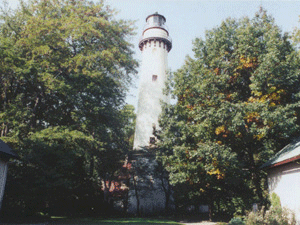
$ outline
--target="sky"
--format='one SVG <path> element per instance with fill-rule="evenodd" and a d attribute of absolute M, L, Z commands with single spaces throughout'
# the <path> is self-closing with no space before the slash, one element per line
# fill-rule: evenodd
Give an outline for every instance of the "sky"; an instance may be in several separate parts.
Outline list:
<path fill-rule="evenodd" d="M 193 57 L 192 44 L 193 40 L 198 37 L 205 38 L 205 31 L 211 29 L 220 25 L 222 21 L 229 17 L 238 19 L 246 16 L 252 19 L 261 6 L 271 15 L 275 18 L 275 23 L 281 28 L 283 32 L 292 32 L 296 26 L 300 28 L 299 18 L 300 14 L 300 0 L 296 1 L 259 0 L 255 1 L 237 0 L 105 0 L 106 4 L 117 10 L 116 19 L 134 20 L 136 28 L 136 35 L 129 40 L 134 46 L 135 55 L 134 56 L 137 61 L 141 64 L 141 53 L 138 47 L 139 39 L 142 33 L 143 28 L 145 24 L 145 20 L 147 16 L 156 12 L 165 16 L 173 46 L 168 56 L 168 64 L 170 71 L 175 71 L 183 65 L 187 55 Z M 127 97 L 126 102 L 137 107 L 137 99 L 138 75 L 132 87 L 129 92 Z M 17 6 L 19 0 L 8 0 L 9 4 L 13 7 Z"/>

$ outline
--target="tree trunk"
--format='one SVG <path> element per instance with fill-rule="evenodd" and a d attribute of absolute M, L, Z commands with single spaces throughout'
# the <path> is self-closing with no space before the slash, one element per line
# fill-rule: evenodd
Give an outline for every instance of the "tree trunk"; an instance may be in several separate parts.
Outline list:
<path fill-rule="evenodd" d="M 257 170 L 254 159 L 253 155 L 251 150 L 249 151 L 248 152 L 249 156 L 250 168 L 251 173 L 256 190 L 256 193 L 262 203 L 263 199 L 262 191 L 260 183 L 260 176 L 258 171 Z"/>
<path fill-rule="evenodd" d="M 213 212 L 214 208 L 213 210 L 214 202 L 214 200 L 212 191 L 210 191 L 208 192 L 209 196 L 208 194 L 209 208 L 209 221 L 212 221 Z"/>
<path fill-rule="evenodd" d="M 209 206 L 209 221 L 212 221 L 212 203 L 210 203 Z"/>
<path fill-rule="evenodd" d="M 135 192 L 135 194 L 137 202 L 137 216 L 140 216 L 140 209 L 139 211 L 140 207 L 140 202 L 139 195 L 137 187 L 138 186 L 137 183 L 136 176 L 133 176 L 133 180 Z"/>
<path fill-rule="evenodd" d="M 111 181 L 109 179 L 108 183 L 108 187 L 106 183 L 108 182 L 105 180 L 104 179 L 105 184 L 104 182 L 104 201 L 107 203 L 109 203 L 109 190 L 111 185 Z"/>
<path fill-rule="evenodd" d="M 124 214 L 126 214 L 128 209 L 129 199 L 129 194 L 127 190 L 123 199 L 123 210 Z"/>
<path fill-rule="evenodd" d="M 35 100 L 35 102 L 34 106 L 32 110 L 31 126 L 31 128 L 35 128 L 37 124 L 37 117 L 36 119 L 37 115 L 36 113 L 37 109 L 37 105 L 38 106 L 40 102 L 40 98 L 38 95 Z"/>
<path fill-rule="evenodd" d="M 94 157 L 92 154 L 90 164 L 90 176 L 93 177 L 94 175 L 94 169 L 95 165 L 94 161 Z"/>
<path fill-rule="evenodd" d="M 165 194 L 165 213 L 167 213 L 168 215 L 169 211 L 169 205 L 171 193 L 170 184 L 168 179 L 165 179 L 166 181 L 166 183 L 164 182 L 164 177 L 162 180 L 163 189 Z"/>

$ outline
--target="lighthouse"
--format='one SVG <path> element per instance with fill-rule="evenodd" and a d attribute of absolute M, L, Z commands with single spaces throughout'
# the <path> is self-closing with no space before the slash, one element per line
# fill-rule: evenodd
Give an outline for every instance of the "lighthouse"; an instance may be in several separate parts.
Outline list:
<path fill-rule="evenodd" d="M 154 13 L 146 18 L 146 24 L 143 30 L 141 38 L 139 43 L 139 47 L 142 53 L 142 62 L 140 72 L 140 81 L 138 91 L 138 104 L 134 142 L 134 148 L 129 157 L 132 164 L 131 185 L 129 193 L 129 201 L 128 212 L 132 214 L 141 215 L 157 215 L 168 210 L 172 207 L 172 199 L 170 186 L 166 179 L 164 170 L 157 172 L 159 167 L 155 158 L 155 148 L 156 138 L 154 134 L 155 130 L 158 129 L 158 119 L 161 112 L 161 102 L 169 103 L 169 97 L 163 93 L 167 79 L 167 60 L 168 54 L 172 47 L 172 42 L 169 36 L 168 30 L 165 24 L 167 19 L 158 13 Z"/>
<path fill-rule="evenodd" d="M 138 91 L 138 104 L 136 124 L 134 140 L 134 149 L 139 150 L 152 145 L 155 144 L 155 137 L 153 134 L 154 130 L 158 128 L 158 118 L 161 111 L 161 101 L 168 103 L 170 98 L 163 93 L 163 92 L 167 78 L 168 52 L 172 49 L 172 42 L 167 28 L 165 24 L 166 20 L 165 16 L 155 13 L 146 17 L 146 24 L 143 30 L 141 38 L 139 43 L 139 47 L 142 53 L 142 61 L 140 73 L 140 81 Z"/>

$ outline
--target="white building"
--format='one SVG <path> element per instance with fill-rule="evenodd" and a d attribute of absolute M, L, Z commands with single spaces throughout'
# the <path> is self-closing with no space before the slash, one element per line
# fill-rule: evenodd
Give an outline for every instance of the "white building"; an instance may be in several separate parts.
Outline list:
<path fill-rule="evenodd" d="M 140 73 L 140 81 L 138 89 L 138 104 L 134 144 L 134 149 L 138 150 L 144 147 L 146 147 L 155 142 L 155 138 L 153 135 L 153 129 L 158 127 L 158 118 L 161 111 L 161 101 L 169 103 L 169 96 L 164 95 L 163 91 L 165 87 L 165 83 L 167 79 L 167 66 L 168 62 L 167 58 L 168 54 L 172 47 L 172 43 L 169 34 L 168 30 L 165 24 L 166 20 L 165 17 L 157 13 L 150 15 L 146 18 L 146 22 L 139 45 L 139 47 L 142 52 L 142 63 Z"/>
<path fill-rule="evenodd" d="M 130 157 L 134 173 L 131 181 L 132 187 L 129 193 L 129 206 L 128 213 L 152 214 L 156 214 L 164 212 L 165 204 L 170 202 L 165 200 L 170 198 L 166 195 L 170 196 L 170 192 L 165 191 L 166 186 L 162 187 L 166 183 L 154 175 L 154 169 L 156 164 L 155 155 L 152 151 L 155 145 L 156 139 L 153 132 L 158 128 L 158 119 L 161 112 L 161 102 L 169 103 L 169 97 L 163 93 L 167 79 L 167 56 L 172 47 L 172 43 L 169 34 L 168 30 L 165 24 L 166 20 L 165 17 L 157 13 L 146 17 L 146 24 L 143 30 L 141 39 L 139 43 L 139 47 L 142 52 L 142 63 L 140 73 L 140 81 L 138 91 L 138 104 L 136 126 L 134 140 L 134 149 L 133 153 Z"/>
<path fill-rule="evenodd" d="M 300 141 L 298 140 L 286 146 L 265 164 L 261 167 L 264 167 L 268 174 L 268 180 L 269 192 L 271 193 L 275 192 L 280 198 L 281 203 L 282 207 L 285 207 L 293 210 L 296 216 L 297 224 L 300 224 Z"/>
<path fill-rule="evenodd" d="M 6 143 L 4 143 L 0 138 L 0 210 L 4 193 L 5 185 L 6 181 L 7 171 L 8 166 L 7 165 L 10 158 L 16 158 L 18 157 L 17 154 L 13 153 Z"/>

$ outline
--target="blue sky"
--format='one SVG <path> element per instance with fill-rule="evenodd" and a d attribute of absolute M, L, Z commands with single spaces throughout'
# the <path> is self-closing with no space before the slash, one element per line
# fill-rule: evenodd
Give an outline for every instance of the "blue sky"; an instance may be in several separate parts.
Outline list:
<path fill-rule="evenodd" d="M 237 1 L 229 0 L 225 1 L 203 0 L 106 0 L 106 3 L 119 10 L 117 18 L 136 20 L 137 35 L 131 40 L 135 47 L 136 57 L 139 61 L 141 58 L 141 54 L 137 46 L 147 16 L 156 12 L 160 13 L 166 17 L 166 23 L 169 29 L 169 32 L 173 42 L 173 47 L 168 56 L 168 63 L 171 71 L 175 71 L 183 65 L 186 55 L 193 56 L 192 47 L 192 42 L 196 37 L 200 37 L 204 38 L 205 31 L 220 25 L 222 21 L 229 17 L 237 19 L 246 16 L 252 18 L 261 6 L 270 14 L 274 17 L 277 25 L 285 32 L 292 32 L 295 27 L 300 27 L 299 19 L 300 11 L 300 1 Z M 136 106 L 137 98 L 137 89 L 132 88 L 128 97 L 127 102 Z M 137 79 L 135 86 L 139 85 Z"/>
<path fill-rule="evenodd" d="M 295 27 L 300 27 L 299 19 L 300 11 L 300 0 L 296 1 L 281 1 L 271 0 L 267 1 L 263 0 L 256 1 L 236 0 L 224 0 L 222 1 L 210 0 L 124 0 L 105 0 L 106 3 L 120 12 L 116 15 L 116 19 L 136 20 L 136 35 L 129 41 L 134 45 L 135 57 L 140 63 L 141 53 L 137 46 L 139 41 L 140 36 L 145 23 L 145 18 L 149 15 L 158 12 L 166 17 L 166 23 L 169 28 L 169 32 L 173 42 L 173 47 L 169 54 L 168 61 L 170 70 L 175 71 L 183 65 L 186 55 L 193 56 L 192 47 L 192 42 L 196 37 L 200 37 L 204 38 L 205 30 L 209 30 L 221 24 L 222 21 L 229 17 L 237 19 L 246 16 L 252 18 L 261 6 L 267 10 L 268 14 L 272 15 L 275 19 L 276 24 L 285 32 L 292 32 Z M 137 88 L 132 87 L 126 101 L 136 107 L 137 99 Z M 15 7 L 18 1 L 16 0 L 7 0 L 11 6 Z M 138 87 L 138 76 L 133 86 Z"/>

